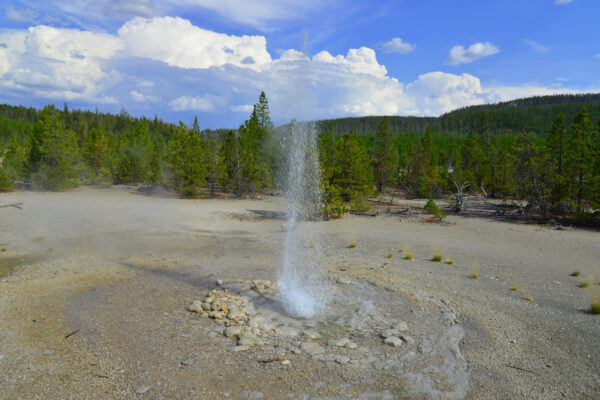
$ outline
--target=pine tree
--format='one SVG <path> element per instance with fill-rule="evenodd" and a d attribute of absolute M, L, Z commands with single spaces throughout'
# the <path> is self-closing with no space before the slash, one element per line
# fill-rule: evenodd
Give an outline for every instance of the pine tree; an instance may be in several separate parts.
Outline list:
<path fill-rule="evenodd" d="M 384 117 L 378 125 L 375 134 L 374 143 L 373 166 L 375 174 L 375 181 L 377 186 L 377 190 L 381 191 L 385 185 L 391 185 L 395 183 L 395 173 L 398 167 L 399 155 L 394 143 L 390 125 L 388 117 Z"/>
<path fill-rule="evenodd" d="M 188 130 L 181 121 L 180 126 L 176 133 L 174 138 L 169 142 L 170 158 L 170 168 L 173 175 L 173 185 L 176 190 L 186 196 L 194 196 L 197 192 L 197 187 L 203 185 L 206 173 L 206 167 L 204 157 L 205 146 L 200 137 L 193 130 Z"/>
<path fill-rule="evenodd" d="M 332 184 L 340 188 L 342 197 L 344 201 L 364 202 L 366 196 L 372 194 L 374 188 L 373 173 L 367 151 L 363 143 L 359 140 L 354 132 L 352 132 L 341 137 L 336 150 L 334 162 L 334 170 L 332 178 Z"/>
<path fill-rule="evenodd" d="M 564 156 L 566 145 L 565 115 L 561 112 L 554 121 L 551 132 L 546 139 L 545 147 L 547 152 L 546 154 L 548 166 L 548 178 L 552 193 L 551 195 L 550 206 L 554 208 L 566 198 L 567 194 L 567 190 L 564 169 Z"/>

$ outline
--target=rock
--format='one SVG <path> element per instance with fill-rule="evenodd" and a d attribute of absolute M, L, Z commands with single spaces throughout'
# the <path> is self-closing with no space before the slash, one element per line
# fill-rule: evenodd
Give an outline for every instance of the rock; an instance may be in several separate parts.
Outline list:
<path fill-rule="evenodd" d="M 242 397 L 253 398 L 253 399 L 262 398 L 264 397 L 263 393 L 259 391 L 255 391 L 243 390 L 240 394 Z"/>
<path fill-rule="evenodd" d="M 202 312 L 203 310 L 201 303 L 197 301 L 195 301 L 186 307 L 186 308 L 188 311 L 196 313 Z"/>
<path fill-rule="evenodd" d="M 302 352 L 298 349 L 296 348 L 292 348 L 294 349 L 291 349 L 291 351 L 293 354 L 297 354 L 296 355 L 301 353 Z"/>
<path fill-rule="evenodd" d="M 292 363 L 288 360 L 284 360 L 281 362 L 281 366 L 282 365 L 286 366 L 291 364 Z"/>
<path fill-rule="evenodd" d="M 390 338 L 388 337 L 398 336 L 399 334 L 398 330 L 393 328 L 391 329 L 387 329 L 380 333 L 383 338 Z"/>
<path fill-rule="evenodd" d="M 409 328 L 407 323 L 403 321 L 401 321 L 396 324 L 395 329 L 400 332 L 403 332 L 408 331 Z"/>
<path fill-rule="evenodd" d="M 143 394 L 147 392 L 150 388 L 149 386 L 144 385 L 140 387 L 136 390 L 137 395 L 138 394 Z"/>
<path fill-rule="evenodd" d="M 348 349 L 355 349 L 357 348 L 357 344 L 352 342 L 349 342 L 345 344 L 344 347 Z"/>
<path fill-rule="evenodd" d="M 203 301 L 209 304 L 211 304 L 216 300 L 214 296 L 210 295 L 207 295 L 206 299 Z"/>
<path fill-rule="evenodd" d="M 399 347 L 403 345 L 404 343 L 401 339 L 395 336 L 388 336 L 384 341 L 385 344 L 395 347 Z"/>
<path fill-rule="evenodd" d="M 338 356 L 337 356 L 335 360 L 338 364 L 344 365 L 348 363 L 350 360 L 350 358 L 346 356 L 342 355 Z"/>
<path fill-rule="evenodd" d="M 352 280 L 350 278 L 346 277 L 338 277 L 336 281 L 337 284 L 346 285 L 351 284 L 352 282 Z"/>
<path fill-rule="evenodd" d="M 42 353 L 45 355 L 50 355 L 54 353 L 50 350 L 46 350 Z"/>
<path fill-rule="evenodd" d="M 282 326 L 275 329 L 275 333 L 280 336 L 289 337 L 294 337 L 298 336 L 299 332 L 295 329 L 291 327 L 287 326 Z"/>
<path fill-rule="evenodd" d="M 246 332 L 239 336 L 238 345 L 241 346 L 249 346 L 247 347 L 256 346 L 263 346 L 264 344 L 261 339 L 254 335 L 247 332 Z"/>
<path fill-rule="evenodd" d="M 250 290 L 250 285 L 246 283 L 242 282 L 243 283 L 231 283 L 223 284 L 220 288 L 225 289 L 233 292 L 240 293 Z"/>
<path fill-rule="evenodd" d="M 181 360 L 181 365 L 184 366 L 189 366 L 193 364 L 193 359 L 186 359 L 182 361 Z"/>
<path fill-rule="evenodd" d="M 224 330 L 224 336 L 229 337 L 234 337 L 239 336 L 242 332 L 243 331 L 242 327 L 233 325 L 229 327 Z"/>
<path fill-rule="evenodd" d="M 341 338 L 341 339 L 329 341 L 329 345 L 332 346 L 338 347 L 342 347 L 346 346 L 346 344 L 350 343 L 350 339 L 346 338 Z"/>
<path fill-rule="evenodd" d="M 311 330 L 305 330 L 307 331 L 303 331 L 303 334 L 306 338 L 311 339 L 317 339 L 321 338 L 321 335 L 319 333 L 319 332 Z"/>
<path fill-rule="evenodd" d="M 325 349 L 318 344 L 318 343 L 310 341 L 306 341 L 308 342 L 303 342 L 301 345 L 301 350 L 306 353 L 310 355 L 315 355 L 324 353 Z"/>
<path fill-rule="evenodd" d="M 223 281 L 221 279 L 217 279 L 216 282 L 217 285 L 219 286 L 223 285 Z"/>
<path fill-rule="evenodd" d="M 401 335 L 400 338 L 403 341 L 407 344 L 409 344 L 409 345 L 414 343 L 414 339 L 410 336 L 406 335 Z"/>
<path fill-rule="evenodd" d="M 201 305 L 203 311 L 207 311 L 205 312 L 211 311 L 211 307 L 210 303 L 205 302 L 204 301 Z"/>
<path fill-rule="evenodd" d="M 428 341 L 424 341 L 417 346 L 417 351 L 421 354 L 427 354 L 431 352 L 432 350 L 432 346 L 430 342 Z"/>
<path fill-rule="evenodd" d="M 221 319 L 224 317 L 224 313 L 221 311 L 210 311 L 208 314 L 209 317 L 215 319 Z"/>

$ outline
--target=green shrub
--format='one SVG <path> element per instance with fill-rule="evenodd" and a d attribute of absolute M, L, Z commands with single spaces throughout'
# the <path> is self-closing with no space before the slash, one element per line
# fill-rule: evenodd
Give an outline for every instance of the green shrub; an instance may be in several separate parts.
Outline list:
<path fill-rule="evenodd" d="M 590 311 L 591 313 L 596 315 L 600 314 L 600 301 L 595 301 L 590 304 Z"/>
<path fill-rule="evenodd" d="M 429 214 L 433 214 L 433 216 L 437 218 L 441 221 L 442 219 L 446 217 L 446 213 L 437 206 L 432 198 L 430 198 L 427 202 L 424 208 L 425 212 Z"/>

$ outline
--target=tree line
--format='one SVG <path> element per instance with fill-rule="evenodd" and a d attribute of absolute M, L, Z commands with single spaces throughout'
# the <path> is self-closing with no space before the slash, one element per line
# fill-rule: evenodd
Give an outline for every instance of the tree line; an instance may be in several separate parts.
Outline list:
<path fill-rule="evenodd" d="M 497 134 L 491 114 L 480 109 L 475 129 L 466 133 L 448 134 L 437 131 L 433 123 L 422 131 L 395 131 L 388 117 L 379 118 L 373 131 L 360 135 L 353 131 L 337 132 L 334 126 L 321 124 L 318 142 L 324 198 L 324 214 L 339 215 L 351 209 L 362 210 L 368 208 L 367 197 L 392 189 L 400 189 L 413 196 L 430 198 L 448 195 L 462 186 L 475 193 L 485 193 L 492 197 L 526 199 L 530 209 L 544 215 L 558 215 L 576 218 L 598 218 L 600 206 L 600 134 L 587 109 L 583 107 L 571 118 L 562 113 L 555 114 L 551 127 L 542 135 L 523 130 L 515 134 Z M 48 106 L 39 112 L 21 107 L 0 107 L 0 190 L 10 190 L 15 187 L 29 187 L 44 190 L 63 190 L 82 184 L 117 184 L 126 183 L 163 184 L 186 196 L 196 196 L 200 188 L 213 196 L 218 189 L 241 196 L 278 187 L 283 165 L 279 142 L 291 130 L 275 129 L 271 121 L 268 101 L 263 91 L 248 118 L 237 130 L 201 130 L 196 117 L 190 126 L 132 117 L 124 111 L 115 115 Z"/>

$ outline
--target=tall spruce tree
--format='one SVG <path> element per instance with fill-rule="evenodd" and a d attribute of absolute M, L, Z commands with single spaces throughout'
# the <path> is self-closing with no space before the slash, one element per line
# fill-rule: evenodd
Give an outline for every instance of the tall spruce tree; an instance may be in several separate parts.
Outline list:
<path fill-rule="evenodd" d="M 395 182 L 395 173 L 398 167 L 399 157 L 398 150 L 394 144 L 394 140 L 388 117 L 384 117 L 378 125 L 375 133 L 373 159 L 373 167 L 375 175 L 375 181 L 377 186 L 377 190 L 381 191 L 385 185 L 393 185 Z"/>

